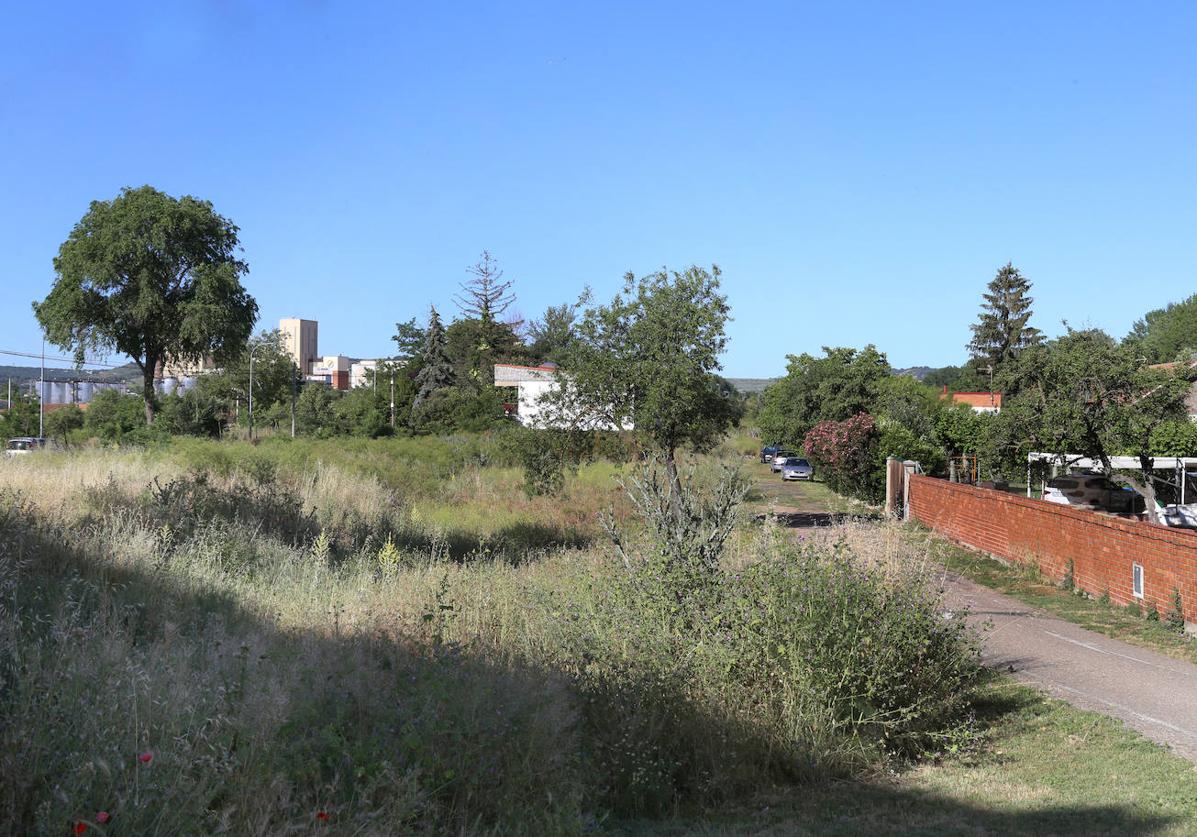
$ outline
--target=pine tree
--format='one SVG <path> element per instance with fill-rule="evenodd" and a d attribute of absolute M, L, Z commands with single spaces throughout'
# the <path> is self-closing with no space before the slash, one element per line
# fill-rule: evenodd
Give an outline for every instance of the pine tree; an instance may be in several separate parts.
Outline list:
<path fill-rule="evenodd" d="M 1017 357 L 1023 349 L 1041 343 L 1044 337 L 1039 330 L 1027 324 L 1031 316 L 1033 298 L 1028 295 L 1032 284 L 1009 262 L 1000 268 L 984 294 L 978 322 L 970 326 L 974 335 L 967 347 L 977 368 L 984 371 L 991 365 L 993 373 Z"/>
<path fill-rule="evenodd" d="M 467 271 L 473 278 L 461 285 L 461 292 L 454 299 L 466 317 L 479 319 L 486 324 L 497 323 L 500 315 L 504 313 L 515 299 L 511 290 L 513 281 L 503 281 L 503 273 L 490 253 L 484 250 L 479 261 Z"/>
<path fill-rule="evenodd" d="M 502 358 L 504 348 L 520 342 L 516 334 L 522 322 L 500 322 L 499 318 L 514 302 L 515 296 L 511 291 L 513 281 L 503 281 L 503 273 L 490 253 L 484 250 L 479 261 L 467 271 L 473 277 L 461 285 L 461 292 L 454 299 L 464 315 L 466 321 L 475 321 L 477 326 L 469 353 L 472 357 L 471 375 L 483 388 L 493 383 L 493 364 Z"/>
<path fill-rule="evenodd" d="M 437 310 L 432 306 L 422 352 L 423 365 L 416 378 L 417 392 L 412 408 L 418 409 L 431 396 L 437 391 L 453 384 L 453 367 L 448 355 L 445 330 Z"/>

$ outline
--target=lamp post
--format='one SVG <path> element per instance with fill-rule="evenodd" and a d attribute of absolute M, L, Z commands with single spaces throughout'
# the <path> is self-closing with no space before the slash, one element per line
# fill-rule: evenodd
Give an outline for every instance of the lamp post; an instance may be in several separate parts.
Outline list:
<path fill-rule="evenodd" d="M 45 365 L 45 336 L 43 332 L 41 359 L 41 368 L 39 386 L 39 445 L 44 438 L 44 413 L 45 391 L 45 381 L 44 377 Z"/>
<path fill-rule="evenodd" d="M 253 378 L 254 352 L 259 346 L 255 345 L 250 347 L 249 358 L 249 373 L 248 396 L 248 430 L 249 440 L 253 442 Z"/>

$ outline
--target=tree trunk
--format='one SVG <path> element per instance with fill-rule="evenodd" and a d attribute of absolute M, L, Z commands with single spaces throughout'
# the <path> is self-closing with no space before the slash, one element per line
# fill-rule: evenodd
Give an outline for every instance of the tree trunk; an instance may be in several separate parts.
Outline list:
<path fill-rule="evenodd" d="M 683 513 L 681 500 L 682 488 L 676 458 L 676 452 L 674 448 L 668 448 L 665 455 L 665 464 L 670 486 L 670 507 L 675 519 L 680 522 Z"/>
<path fill-rule="evenodd" d="M 1154 524 L 1160 524 L 1152 478 L 1154 458 L 1141 453 L 1139 457 L 1140 465 L 1144 480 L 1144 484 L 1141 490 L 1146 502 L 1146 511 L 1150 522 Z"/>
<path fill-rule="evenodd" d="M 156 414 L 156 393 L 154 387 L 154 380 L 156 368 L 156 359 L 148 358 L 142 369 L 143 373 L 143 395 L 145 406 L 146 426 L 152 425 Z"/>

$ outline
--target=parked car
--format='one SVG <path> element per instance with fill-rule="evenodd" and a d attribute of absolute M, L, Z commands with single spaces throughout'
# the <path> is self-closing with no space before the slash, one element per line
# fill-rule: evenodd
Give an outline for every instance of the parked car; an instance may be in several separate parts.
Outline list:
<path fill-rule="evenodd" d="M 1043 499 L 1052 503 L 1120 514 L 1142 514 L 1146 507 L 1144 498 L 1132 488 L 1116 484 L 1102 474 L 1078 473 L 1057 477 L 1048 481 Z"/>
<path fill-rule="evenodd" d="M 776 473 L 780 471 L 787 460 L 798 457 L 797 453 L 793 451 L 783 449 L 776 452 L 771 461 L 771 470 Z"/>
<path fill-rule="evenodd" d="M 781 450 L 781 446 L 776 444 L 771 444 L 762 448 L 760 455 L 760 461 L 763 463 L 770 463 L 777 452 Z"/>
<path fill-rule="evenodd" d="M 783 480 L 813 480 L 813 468 L 806 459 L 799 457 L 788 457 L 781 469 L 781 475 Z"/>
<path fill-rule="evenodd" d="M 4 456 L 11 457 L 23 455 L 45 448 L 46 442 L 45 438 L 35 437 L 19 437 L 8 440 Z"/>

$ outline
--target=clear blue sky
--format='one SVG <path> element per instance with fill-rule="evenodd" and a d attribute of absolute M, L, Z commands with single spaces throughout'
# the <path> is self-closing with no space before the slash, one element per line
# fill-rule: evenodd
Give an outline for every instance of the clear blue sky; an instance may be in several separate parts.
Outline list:
<path fill-rule="evenodd" d="M 265 328 L 287 314 L 319 319 L 321 351 L 368 357 L 390 352 L 394 322 L 425 315 L 430 302 L 450 314 L 452 293 L 481 249 L 490 249 L 514 281 L 524 316 L 575 297 L 585 284 L 608 298 L 625 272 L 717 262 L 734 311 L 724 371 L 736 377 L 780 374 L 787 354 L 874 341 L 896 366 L 959 363 L 985 282 L 1010 259 L 1035 283 L 1037 324 L 1055 335 L 1062 319 L 1123 335 L 1142 312 L 1197 292 L 1197 3 L 592 3 L 224 3 L 12 3 L 0 28 L 0 282 L 4 296 L 0 349 L 37 349 L 41 336 L 28 304 L 49 291 L 54 252 L 92 200 L 113 198 L 122 186 L 146 184 L 206 198 L 238 224 Z"/>

